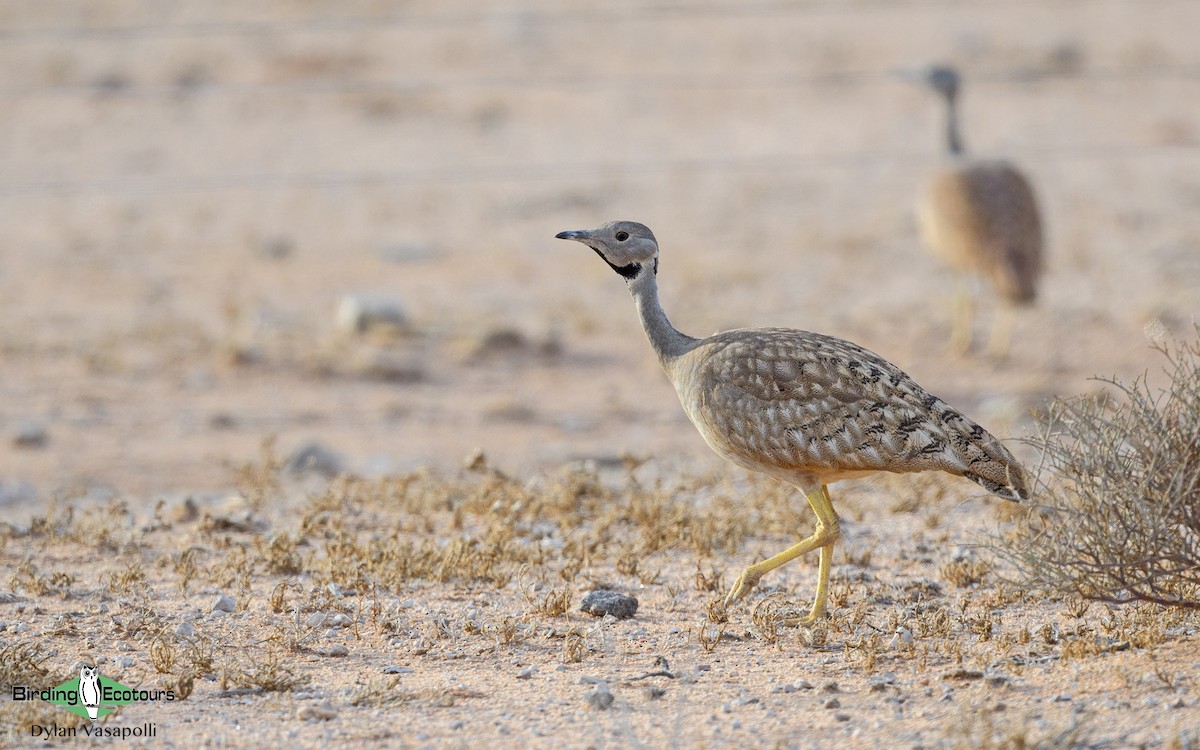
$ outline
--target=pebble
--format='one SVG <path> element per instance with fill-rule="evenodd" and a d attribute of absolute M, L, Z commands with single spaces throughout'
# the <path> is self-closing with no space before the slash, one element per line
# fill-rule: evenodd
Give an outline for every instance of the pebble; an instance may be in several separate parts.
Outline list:
<path fill-rule="evenodd" d="M 178 636 L 189 638 L 195 635 L 195 626 L 189 621 L 185 620 L 176 627 L 175 632 Z"/>
<path fill-rule="evenodd" d="M 44 447 L 48 441 L 48 436 L 45 427 L 40 423 L 33 421 L 24 421 L 19 426 L 13 437 L 13 447 L 25 449 L 39 449 Z"/>
<path fill-rule="evenodd" d="M 896 630 L 889 644 L 890 647 L 894 649 L 904 645 L 908 645 L 913 643 L 913 636 L 911 630 L 900 625 Z"/>
<path fill-rule="evenodd" d="M 218 594 L 211 606 L 211 612 L 220 612 L 231 613 L 236 610 L 236 600 L 228 595 L 222 594 Z"/>
<path fill-rule="evenodd" d="M 872 676 L 868 681 L 871 691 L 876 692 L 880 692 L 885 690 L 894 684 L 896 680 L 895 673 L 887 672 L 881 675 Z"/>
<path fill-rule="evenodd" d="M 833 681 L 829 681 L 822 685 L 821 690 L 822 693 L 834 693 L 839 692 L 839 687 L 837 682 Z"/>
<path fill-rule="evenodd" d="M 840 722 L 846 722 L 850 720 L 851 716 L 846 713 L 839 712 L 834 714 L 835 719 Z"/>
<path fill-rule="evenodd" d="M 130 656 L 124 656 L 115 660 L 116 664 L 120 667 L 124 668 L 128 668 L 133 666 L 135 662 L 134 658 Z"/>
<path fill-rule="evenodd" d="M 410 668 L 395 665 L 391 665 L 384 668 L 384 674 L 411 674 L 415 671 Z"/>
<path fill-rule="evenodd" d="M 1068 693 L 1062 693 L 1054 697 L 1054 702 L 1069 702 L 1072 700 L 1072 696 Z"/>
<path fill-rule="evenodd" d="M 614 698 L 606 683 L 601 682 L 595 685 L 591 690 L 586 693 L 585 698 L 589 705 L 598 710 L 605 711 L 609 709 L 614 701 Z"/>
<path fill-rule="evenodd" d="M 619 619 L 631 618 L 636 613 L 638 606 L 638 600 L 634 597 L 607 590 L 594 590 L 587 593 L 581 601 L 580 611 L 599 617 L 610 615 Z"/>
<path fill-rule="evenodd" d="M 840 701 L 836 698 L 829 698 L 824 704 L 825 709 L 835 709 L 841 707 Z"/>
<path fill-rule="evenodd" d="M 343 613 L 338 613 L 333 616 L 331 624 L 336 627 L 345 627 L 353 624 L 353 619 L 349 616 Z"/>
<path fill-rule="evenodd" d="M 318 655 L 329 657 L 343 657 L 348 656 L 349 652 L 348 648 L 345 645 L 337 644 L 332 646 L 317 649 Z"/>
<path fill-rule="evenodd" d="M 654 686 L 649 686 L 645 689 L 645 693 L 648 700 L 658 700 L 665 696 L 666 692 L 666 688 Z M 1182 702 L 1181 698 L 1180 702 Z"/>
<path fill-rule="evenodd" d="M 518 679 L 531 679 L 535 671 L 535 665 L 528 665 L 517 672 L 516 677 Z"/>
<path fill-rule="evenodd" d="M 320 612 L 313 612 L 306 620 L 306 625 L 311 628 L 320 627 L 325 621 L 325 614 Z"/>
<path fill-rule="evenodd" d="M 304 721 L 309 720 L 326 721 L 336 718 L 338 711 L 330 702 L 326 701 L 319 704 L 302 706 L 297 712 L 297 719 Z"/>
<path fill-rule="evenodd" d="M 362 334 L 372 330 L 381 330 L 393 332 L 403 331 L 409 327 L 408 318 L 398 302 L 387 298 L 353 294 L 344 296 L 339 303 L 337 314 L 337 325 L 343 332 L 351 334 Z"/>
<path fill-rule="evenodd" d="M 295 449 L 284 464 L 283 471 L 292 475 L 298 475 L 312 472 L 328 478 L 332 478 L 345 472 L 346 468 L 345 461 L 342 456 L 326 446 L 316 441 L 309 441 Z"/>

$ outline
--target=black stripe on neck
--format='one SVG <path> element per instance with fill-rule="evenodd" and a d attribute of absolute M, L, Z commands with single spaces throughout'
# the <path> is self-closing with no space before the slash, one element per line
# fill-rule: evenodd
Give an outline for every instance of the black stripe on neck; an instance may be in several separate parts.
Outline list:
<path fill-rule="evenodd" d="M 643 267 L 641 264 L 633 263 L 623 266 L 618 266 L 612 263 L 606 258 L 602 252 L 593 248 L 599 257 L 600 257 L 616 272 L 628 281 L 637 277 Z"/>

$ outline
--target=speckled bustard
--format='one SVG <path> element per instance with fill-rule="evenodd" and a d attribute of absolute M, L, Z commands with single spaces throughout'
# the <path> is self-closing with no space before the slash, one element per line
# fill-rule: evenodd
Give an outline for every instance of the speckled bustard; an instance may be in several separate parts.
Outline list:
<path fill-rule="evenodd" d="M 839 519 L 830 501 L 827 483 L 879 471 L 904 472 L 939 470 L 969 478 L 993 493 L 1009 499 L 1027 498 L 1024 475 L 1012 455 L 984 429 L 921 387 L 896 366 L 858 345 L 823 334 L 780 328 L 732 330 L 698 340 L 674 329 L 660 305 L 656 281 L 659 251 L 653 233 L 642 224 L 620 220 L 589 231 L 564 231 L 555 236 L 587 244 L 625 280 L 634 298 L 643 327 L 689 418 L 716 453 L 740 466 L 770 475 L 801 489 L 817 517 L 815 533 L 784 552 L 744 569 L 725 598 L 728 605 L 746 595 L 764 574 L 814 549 L 820 549 L 818 586 L 810 615 L 795 622 L 812 622 L 825 612 L 832 549 L 839 536 Z"/>
<path fill-rule="evenodd" d="M 963 276 L 976 275 L 990 283 L 1002 301 L 994 318 L 987 349 L 992 356 L 1002 357 L 1007 353 L 1014 307 L 1033 303 L 1042 269 L 1043 243 L 1042 221 L 1033 189 L 1024 174 L 1009 161 L 973 159 L 967 156 L 959 128 L 957 101 L 960 89 L 959 74 L 947 66 L 932 66 L 918 77 L 941 96 L 945 104 L 945 144 L 948 163 L 929 177 L 918 198 L 917 215 L 921 235 L 929 250 L 959 275 L 950 347 L 960 355 L 971 349 L 973 304 Z"/>

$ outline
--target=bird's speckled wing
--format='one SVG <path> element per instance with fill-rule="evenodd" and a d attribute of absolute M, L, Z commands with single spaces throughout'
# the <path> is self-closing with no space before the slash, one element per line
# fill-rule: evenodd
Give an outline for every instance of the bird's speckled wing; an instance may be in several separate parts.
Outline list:
<path fill-rule="evenodd" d="M 973 479 L 995 493 L 1010 497 L 1025 496 L 1022 476 L 1013 457 L 990 434 L 923 388 L 893 364 L 866 349 L 835 337 L 788 329 L 736 330 L 713 336 L 683 358 L 679 391 L 686 411 L 710 445 L 722 456 L 748 468 L 774 473 L 780 470 L 808 474 L 827 482 L 864 472 L 943 470 Z"/>
<path fill-rule="evenodd" d="M 931 250 L 950 266 L 985 276 L 1005 298 L 1018 303 L 1033 301 L 1042 268 L 1043 240 L 1042 224 L 1034 192 L 1029 182 L 1019 170 L 1004 161 L 979 161 L 961 164 L 938 173 L 927 184 L 918 207 L 918 218 L 922 233 Z"/>

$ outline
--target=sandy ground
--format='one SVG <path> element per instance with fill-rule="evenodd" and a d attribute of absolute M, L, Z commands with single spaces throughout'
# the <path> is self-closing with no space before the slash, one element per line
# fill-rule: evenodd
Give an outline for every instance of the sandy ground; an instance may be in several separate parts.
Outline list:
<path fill-rule="evenodd" d="M 740 326 L 785 325 L 841 335 L 881 353 L 1003 438 L 1021 437 L 1048 396 L 1094 390 L 1090 375 L 1130 377 L 1157 366 L 1151 340 L 1191 333 L 1200 302 L 1200 7 L 1190 0 L 966 3 L 397 3 L 0 3 L 0 517 L 14 528 L 1 550 L 15 600 L 0 606 L 4 645 L 43 644 L 49 671 L 65 679 L 82 654 L 105 655 L 116 680 L 166 680 L 148 665 L 148 645 L 104 620 L 130 603 L 110 575 L 140 560 L 167 633 L 185 619 L 213 641 L 248 653 L 278 624 L 265 601 L 280 582 L 306 592 L 337 579 L 315 572 L 322 544 L 295 575 L 259 569 L 244 586 L 221 580 L 217 560 L 284 534 L 307 536 L 297 518 L 325 485 L 295 478 L 228 540 L 186 514 L 156 528 L 154 507 L 220 509 L 248 489 L 238 472 L 272 435 L 280 458 L 315 440 L 368 483 L 427 468 L 451 486 L 475 448 L 506 474 L 531 482 L 591 458 L 608 484 L 628 491 L 621 456 L 652 459 L 643 470 L 688 497 L 695 477 L 729 476 L 737 493 L 766 491 L 708 453 L 652 359 L 622 284 L 589 252 L 552 235 L 619 217 L 647 222 L 661 240 L 663 301 L 678 328 L 697 335 Z M 701 636 L 708 593 L 692 586 L 697 564 L 715 565 L 729 582 L 743 564 L 778 550 L 809 522 L 758 532 L 704 556 L 683 545 L 644 552 L 663 575 L 657 583 L 620 571 L 620 550 L 602 548 L 570 587 L 574 602 L 597 581 L 636 592 L 643 605 L 635 620 L 598 624 L 583 615 L 538 615 L 517 583 L 411 580 L 378 595 L 391 615 L 368 618 L 365 592 L 346 598 L 358 627 L 282 652 L 304 684 L 292 690 L 220 694 L 221 663 L 201 675 L 189 700 L 163 710 L 127 707 L 117 722 L 159 721 L 161 740 L 177 747 L 294 744 L 673 746 L 979 745 L 978 731 L 1047 741 L 1078 724 L 1083 742 L 1110 747 L 1198 742 L 1194 619 L 1147 625 L 1136 608 L 1071 615 L 1069 602 L 1013 600 L 996 576 L 958 590 L 942 570 L 997 514 L 967 483 L 948 483 L 933 507 L 896 505 L 915 485 L 891 479 L 843 484 L 854 534 L 834 576 L 852 589 L 824 644 L 793 630 L 776 639 L 739 607 L 711 652 Z M 950 278 L 920 248 L 910 210 L 918 184 L 939 162 L 939 107 L 895 73 L 934 60 L 956 62 L 967 76 L 963 107 L 968 148 L 1017 160 L 1034 180 L 1049 228 L 1048 270 L 1038 305 L 1019 316 L 1011 356 L 1003 362 L 947 354 Z M 884 647 L 913 605 L 854 576 L 899 588 L 930 578 L 954 627 L 869 666 L 853 647 L 880 627 Z M 338 326 L 338 304 L 350 294 L 396 301 L 409 323 L 392 335 L 351 335 Z M 445 546 L 464 532 L 451 521 L 370 505 L 376 525 L 350 523 L 353 536 L 391 527 Z M 407 699 L 387 707 L 352 706 L 354 691 L 398 664 Z M 129 510 L 109 517 L 123 542 L 83 541 L 81 522 L 110 498 Z M 779 575 L 769 592 L 805 601 L 816 569 L 800 565 Z M 1013 641 L 981 640 L 970 624 L 991 596 Z M 56 498 L 76 514 L 61 534 L 38 535 L 31 523 Z M 194 545 L 207 550 L 206 572 L 184 588 L 171 560 Z M 486 606 L 488 623 L 512 618 L 524 628 L 509 642 L 462 624 Z M 25 562 L 74 577 L 64 597 L 18 572 Z M 580 677 L 608 680 L 617 700 L 607 712 L 589 706 Z M 1073 658 L 1070 644 L 1102 631 L 1107 616 L 1115 649 Z M 73 612 L 96 629 L 87 648 L 50 621 Z M 238 629 L 207 611 L 221 591 L 238 595 Z M 329 700 L 339 711 L 331 722 L 296 720 L 297 706 Z M 410 645 L 440 616 L 456 624 L 421 655 Z M 1049 624 L 1071 634 L 1031 648 L 1018 637 Z M 563 661 L 563 631 L 584 633 L 584 660 Z M 337 667 L 311 651 L 328 641 L 350 645 Z M 559 561 L 533 568 L 530 580 L 551 590 Z M 677 679 L 646 678 L 656 654 L 665 657 Z M 640 537 L 636 518 L 614 531 L 617 546 Z M 1120 636 L 1161 625 L 1162 638 Z M 660 703 L 642 687 L 669 681 Z"/>

